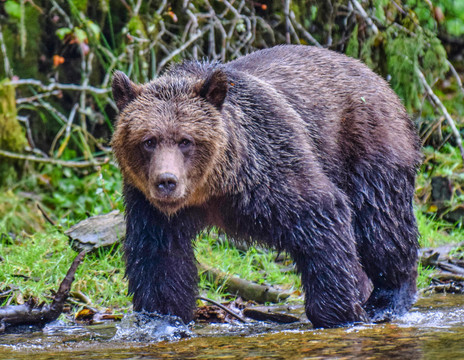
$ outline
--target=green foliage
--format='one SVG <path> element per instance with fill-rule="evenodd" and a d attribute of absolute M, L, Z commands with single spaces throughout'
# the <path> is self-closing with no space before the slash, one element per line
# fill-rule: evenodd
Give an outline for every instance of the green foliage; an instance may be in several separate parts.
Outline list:
<path fill-rule="evenodd" d="M 359 56 L 359 51 L 358 30 L 358 25 L 357 23 L 352 33 L 346 49 L 346 55 L 350 56 L 354 58 L 358 58 Z"/>
<path fill-rule="evenodd" d="M 68 0 L 69 4 L 78 11 L 83 12 L 84 12 L 87 10 L 87 6 L 88 0 Z"/>
<path fill-rule="evenodd" d="M 448 33 L 452 36 L 458 37 L 462 37 L 464 34 L 464 2 L 457 0 L 440 0 L 436 5 L 443 13 L 445 20 L 443 25 Z"/>
<path fill-rule="evenodd" d="M 374 7 L 374 13 L 375 17 L 381 21 L 383 23 L 387 22 L 387 17 L 385 11 L 385 9 L 387 9 L 390 2 L 389 0 L 374 0 L 374 4 L 373 9 Z"/>
<path fill-rule="evenodd" d="M 57 224 L 66 228 L 71 225 L 90 216 L 106 213 L 116 209 L 122 210 L 121 187 L 121 176 L 119 170 L 113 165 L 102 165 L 97 172 L 91 172 L 47 165 L 42 167 L 41 171 L 31 175 L 19 182 L 11 189 L 0 191 L 0 232 L 18 234 L 24 231 L 29 234 L 42 231 L 44 223 L 43 218 L 38 209 L 38 203 Z"/>
<path fill-rule="evenodd" d="M 44 220 L 37 207 L 33 194 L 29 194 L 24 192 L 15 192 L 11 190 L 5 190 L 0 191 L 0 236 L 9 234 L 14 235 L 24 233 L 31 234 L 45 230 L 44 229 Z"/>
<path fill-rule="evenodd" d="M 69 168 L 62 169 L 55 167 L 48 167 L 48 171 L 42 172 L 41 176 L 47 178 L 49 182 L 50 190 L 42 192 L 42 200 L 46 207 L 50 209 L 58 218 L 61 224 L 67 226 L 90 216 L 105 213 L 122 207 L 121 190 L 121 177 L 119 172 L 114 166 L 108 165 L 103 165 L 97 173 L 83 174 L 77 174 Z"/>
<path fill-rule="evenodd" d="M 428 80 L 432 80 L 437 77 L 442 78 L 448 70 L 446 52 L 436 35 L 428 31 L 419 29 L 413 37 L 403 30 L 395 28 L 391 28 L 386 32 L 385 47 L 385 51 L 387 58 L 387 70 L 392 79 L 391 83 L 393 88 L 403 100 L 409 111 L 420 108 L 421 102 L 422 86 L 417 75 L 416 70 L 427 69 L 427 76 Z"/>
<path fill-rule="evenodd" d="M 18 2 L 13 0 L 9 0 L 5 2 L 4 8 L 7 14 L 10 16 L 19 20 L 21 16 L 21 11 L 20 6 Z"/>

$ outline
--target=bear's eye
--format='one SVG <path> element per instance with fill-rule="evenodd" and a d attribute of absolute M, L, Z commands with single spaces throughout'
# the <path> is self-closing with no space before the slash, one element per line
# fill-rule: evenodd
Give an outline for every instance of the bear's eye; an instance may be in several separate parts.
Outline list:
<path fill-rule="evenodd" d="M 148 139 L 143 142 L 143 147 L 147 150 L 152 150 L 156 147 L 156 143 L 155 139 Z"/>
<path fill-rule="evenodd" d="M 182 148 L 186 148 L 190 146 L 192 143 L 189 139 L 185 138 L 183 139 L 179 142 L 179 146 Z"/>

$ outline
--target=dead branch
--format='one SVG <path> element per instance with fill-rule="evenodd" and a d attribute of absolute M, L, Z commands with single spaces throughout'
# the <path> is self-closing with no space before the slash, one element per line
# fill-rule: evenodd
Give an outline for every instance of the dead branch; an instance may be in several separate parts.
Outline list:
<path fill-rule="evenodd" d="M 291 24 L 290 19 L 290 13 L 289 15 L 290 9 L 290 0 L 284 0 L 284 8 L 283 8 L 285 20 L 285 35 L 286 43 L 289 44 L 291 43 L 290 28 Z"/>
<path fill-rule="evenodd" d="M 299 318 L 291 315 L 279 312 L 274 312 L 271 307 L 253 307 L 251 308 L 247 308 L 243 309 L 243 315 L 257 321 L 270 321 L 278 323 L 286 323 L 284 324 L 299 322 Z"/>
<path fill-rule="evenodd" d="M 11 80 L 11 85 L 31 85 L 39 87 L 42 91 L 46 92 L 50 92 L 57 89 L 60 90 L 86 91 L 98 94 L 108 94 L 111 90 L 108 88 L 97 88 L 92 86 L 86 85 L 68 84 L 64 84 L 53 82 L 48 85 L 43 84 L 41 81 L 33 79 L 21 79 L 17 80 Z"/>
<path fill-rule="evenodd" d="M 460 76 L 454 67 L 449 60 L 446 60 L 448 66 L 451 72 L 455 78 L 459 87 L 462 93 L 463 92 L 464 94 L 464 89 Z"/>
<path fill-rule="evenodd" d="M 296 19 L 295 13 L 292 10 L 290 13 L 290 18 L 295 27 L 301 32 L 306 40 L 310 43 L 318 47 L 322 47 L 322 45 L 305 29 Z"/>
<path fill-rule="evenodd" d="M 462 160 L 464 164 L 464 148 L 463 148 L 461 135 L 447 109 L 433 91 L 429 84 L 427 82 L 422 72 L 416 67 L 416 73 L 425 89 L 428 95 L 434 104 L 441 110 L 453 132 L 456 142 L 461 154 Z"/>
<path fill-rule="evenodd" d="M 7 54 L 6 46 L 4 41 L 2 28 L 0 24 L 0 49 L 2 56 L 4 64 L 4 68 L 6 75 L 11 77 L 14 75 L 13 74 L 9 61 Z"/>
<path fill-rule="evenodd" d="M 173 51 L 158 64 L 158 72 L 173 58 L 187 48 L 198 39 L 201 37 L 210 30 L 210 26 L 207 27 L 199 31 L 180 47 Z"/>
<path fill-rule="evenodd" d="M 356 0 L 350 0 L 354 7 L 362 18 L 364 19 L 373 32 L 374 34 L 378 34 L 379 31 L 377 27 L 369 16 L 364 9 L 360 3 Z"/>
<path fill-rule="evenodd" d="M 70 289 L 77 269 L 87 252 L 83 251 L 77 255 L 63 280 L 60 285 L 58 290 L 54 296 L 52 303 L 49 305 L 40 304 L 39 306 L 35 306 L 31 301 L 21 305 L 7 306 L 0 309 L 0 333 L 4 331 L 6 328 L 21 325 L 33 325 L 42 326 L 57 319 L 63 310 L 64 304 L 69 295 Z"/>
<path fill-rule="evenodd" d="M 52 226 L 56 226 L 56 222 L 52 220 L 50 216 L 49 216 L 45 210 L 40 204 L 41 203 L 36 203 L 37 207 L 44 217 Z"/>
<path fill-rule="evenodd" d="M 238 314 L 237 314 L 225 306 L 215 301 L 205 297 L 201 296 L 197 296 L 197 298 L 204 301 L 209 302 L 214 305 L 218 307 L 226 312 L 233 317 L 237 319 L 243 323 L 247 323 L 247 321 L 242 317 Z"/>
<path fill-rule="evenodd" d="M 0 149 L 0 156 L 15 159 L 46 163 L 63 166 L 65 167 L 80 168 L 100 166 L 108 163 L 111 160 L 107 157 L 100 160 L 96 159 L 87 161 L 68 161 L 50 158 L 43 158 L 32 155 L 28 155 L 16 153 Z"/>

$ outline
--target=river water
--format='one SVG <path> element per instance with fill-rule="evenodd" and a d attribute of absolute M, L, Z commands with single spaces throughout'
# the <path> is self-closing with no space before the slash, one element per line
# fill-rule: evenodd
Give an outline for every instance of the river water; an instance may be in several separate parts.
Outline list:
<path fill-rule="evenodd" d="M 366 325 L 335 329 L 313 330 L 308 322 L 294 324 L 278 325 L 258 322 L 244 325 L 198 325 L 191 329 L 176 326 L 167 322 L 162 324 L 162 330 L 167 337 L 180 339 L 172 341 L 154 341 L 142 340 L 137 328 L 142 329 L 150 324 L 131 325 L 129 320 L 116 328 L 114 324 L 89 326 L 84 327 L 56 325 L 48 327 L 42 331 L 20 334 L 8 334 L 0 335 L 0 359 L 29 359 L 33 360 L 56 359 L 354 359 L 464 359 L 464 295 L 436 294 L 431 296 L 421 298 L 416 305 L 407 315 L 390 323 Z M 189 332 L 192 337 L 182 338 Z"/>

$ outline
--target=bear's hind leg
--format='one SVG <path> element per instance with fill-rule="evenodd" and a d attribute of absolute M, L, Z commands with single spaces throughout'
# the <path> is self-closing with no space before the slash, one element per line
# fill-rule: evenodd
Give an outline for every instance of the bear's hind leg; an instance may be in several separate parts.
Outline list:
<path fill-rule="evenodd" d="M 384 321 L 396 316 L 401 316 L 411 308 L 416 299 L 416 289 L 418 246 L 418 232 L 412 205 L 414 186 L 415 170 L 410 168 L 394 168 L 380 165 L 376 166 L 371 165 L 368 169 L 359 167 L 351 179 L 351 191 L 347 191 L 353 205 L 353 226 L 357 242 L 358 253 L 363 267 L 373 284 L 372 294 L 365 304 L 364 308 L 373 321 Z"/>

